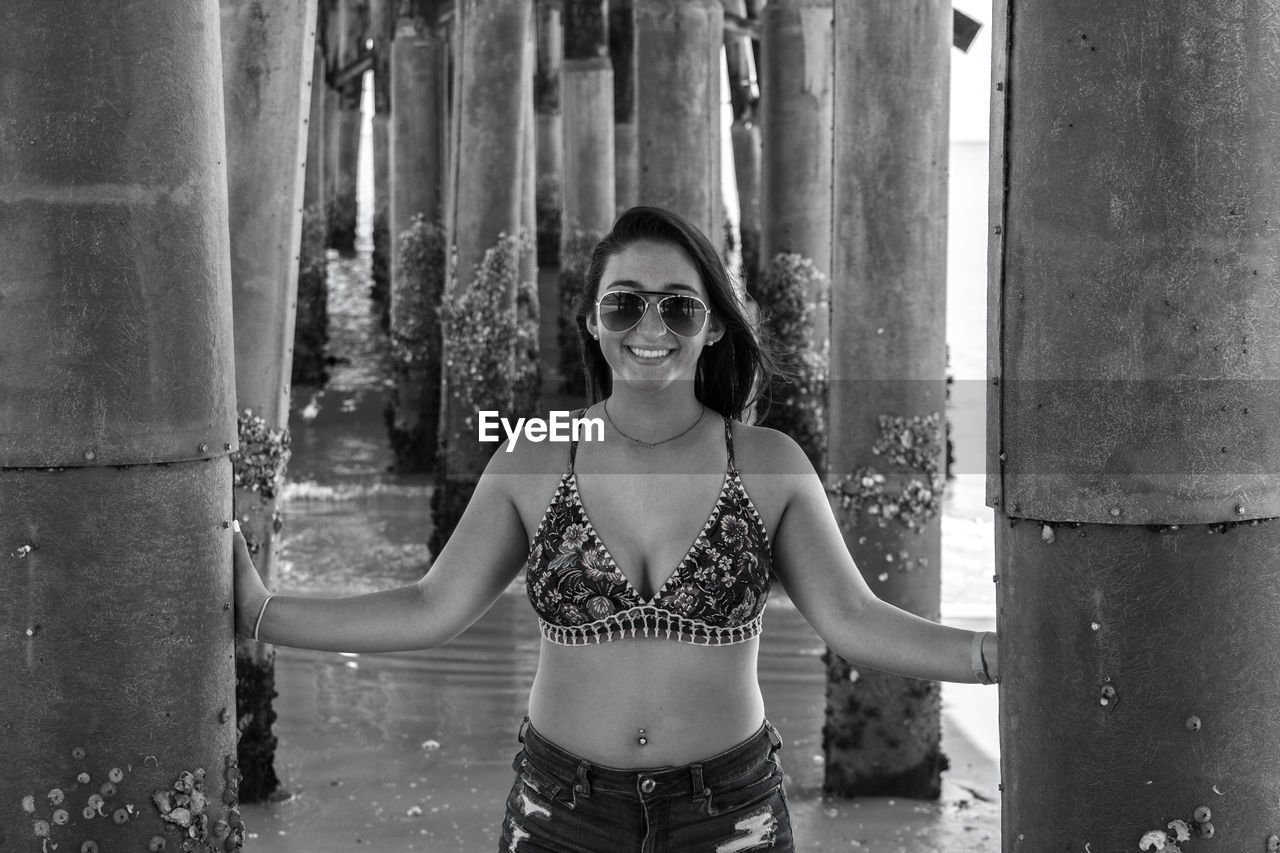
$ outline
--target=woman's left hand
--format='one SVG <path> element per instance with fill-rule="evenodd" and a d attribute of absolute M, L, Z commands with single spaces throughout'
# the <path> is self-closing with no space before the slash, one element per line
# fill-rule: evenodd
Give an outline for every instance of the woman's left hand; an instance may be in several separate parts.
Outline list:
<path fill-rule="evenodd" d="M 252 561 L 246 541 L 237 524 L 233 532 L 234 596 L 235 604 L 235 629 L 238 636 L 252 637 L 255 622 L 262 605 L 269 593 Z"/>

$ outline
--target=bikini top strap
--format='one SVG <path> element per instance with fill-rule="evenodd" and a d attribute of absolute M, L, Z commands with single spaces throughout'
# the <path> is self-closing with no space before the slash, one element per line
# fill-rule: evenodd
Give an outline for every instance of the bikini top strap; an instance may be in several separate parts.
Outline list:
<path fill-rule="evenodd" d="M 732 422 L 730 418 L 726 417 L 724 419 L 725 426 L 728 467 L 729 472 L 736 473 L 734 454 L 732 427 Z"/>
<path fill-rule="evenodd" d="M 576 436 L 578 431 L 572 430 L 571 444 L 569 454 L 568 468 L 566 473 L 572 475 L 574 472 L 574 465 L 578 443 Z M 585 415 L 586 407 L 573 412 L 570 417 L 575 420 Z"/>

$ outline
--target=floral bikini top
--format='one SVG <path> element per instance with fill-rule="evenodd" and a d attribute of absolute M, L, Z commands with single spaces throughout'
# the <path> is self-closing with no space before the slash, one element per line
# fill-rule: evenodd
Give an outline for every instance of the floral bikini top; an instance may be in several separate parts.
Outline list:
<path fill-rule="evenodd" d="M 731 424 L 725 419 L 728 465 L 719 497 L 699 535 L 652 600 L 646 601 L 619 568 L 591 524 L 579 494 L 574 466 L 577 442 L 570 446 L 569 465 L 536 531 L 526 563 L 527 592 L 539 619 L 542 636 L 559 645 L 595 644 L 631 637 L 660 637 L 701 645 L 737 644 L 758 636 L 771 581 L 771 551 L 766 528 L 747 494 L 735 466 Z"/>

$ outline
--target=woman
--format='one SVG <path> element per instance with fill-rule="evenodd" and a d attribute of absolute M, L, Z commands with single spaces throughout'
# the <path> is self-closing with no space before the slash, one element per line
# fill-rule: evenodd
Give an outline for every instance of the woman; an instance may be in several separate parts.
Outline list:
<path fill-rule="evenodd" d="M 793 849 L 775 730 L 766 722 L 756 669 L 762 611 L 774 577 L 827 644 L 849 661 L 925 679 L 989 682 L 997 673 L 997 638 L 934 624 L 879 601 L 861 577 L 843 541 L 823 487 L 801 449 L 782 433 L 737 422 L 772 365 L 748 324 L 713 245 L 684 219 L 655 208 L 635 208 L 624 214 L 594 251 L 577 316 L 593 403 L 584 416 L 604 420 L 604 440 L 562 444 L 521 441 L 494 454 L 460 523 L 428 573 L 413 586 L 335 600 L 268 595 L 237 538 L 237 627 L 270 643 L 320 649 L 365 652 L 428 648 L 446 642 L 478 619 L 524 567 L 543 638 L 500 849 L 555 851 Z"/>

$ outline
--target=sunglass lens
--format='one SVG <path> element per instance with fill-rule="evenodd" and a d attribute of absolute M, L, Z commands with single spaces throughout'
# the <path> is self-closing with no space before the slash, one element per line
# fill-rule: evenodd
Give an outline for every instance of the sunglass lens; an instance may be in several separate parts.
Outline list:
<path fill-rule="evenodd" d="M 688 337 L 696 335 L 703 327 L 706 317 L 706 308 L 700 300 L 684 296 L 670 296 L 663 299 L 660 304 L 661 318 L 668 328 L 675 334 Z"/>
<path fill-rule="evenodd" d="M 599 318 L 602 325 L 610 331 L 618 332 L 627 331 L 638 324 L 646 308 L 645 299 L 637 294 L 623 291 L 614 291 L 605 294 L 599 301 Z"/>

